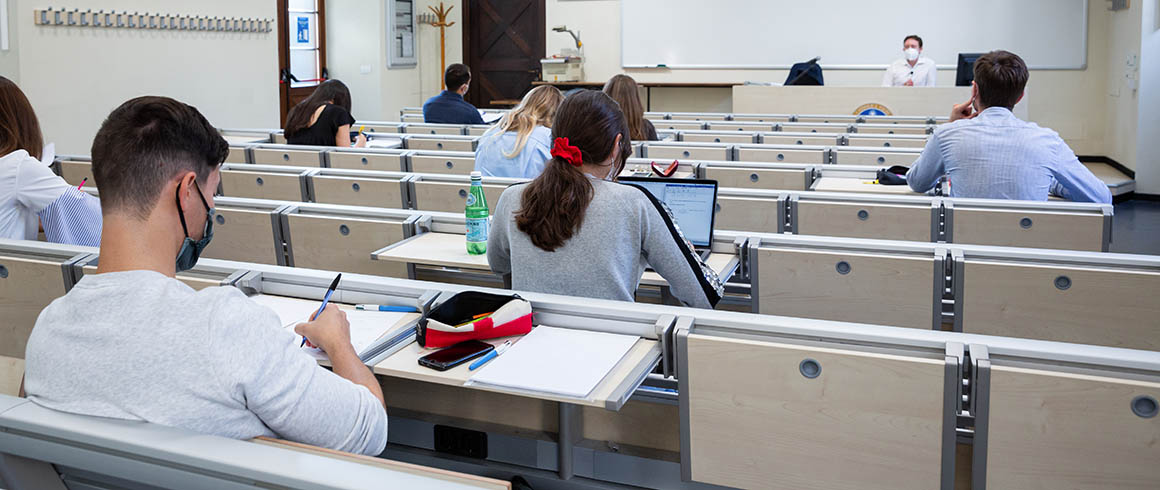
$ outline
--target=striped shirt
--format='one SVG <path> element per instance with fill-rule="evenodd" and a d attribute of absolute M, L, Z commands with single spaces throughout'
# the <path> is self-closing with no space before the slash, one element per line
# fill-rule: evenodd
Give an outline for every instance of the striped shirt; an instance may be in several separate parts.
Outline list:
<path fill-rule="evenodd" d="M 926 192 L 936 186 L 943 174 L 949 177 L 951 197 L 985 198 L 1019 200 L 1046 201 L 1051 194 L 1077 202 L 1111 203 L 1112 197 L 1106 184 L 1092 174 L 1056 132 L 1016 118 L 1007 108 L 990 107 L 971 119 L 964 119 L 942 125 L 932 134 L 920 156 L 907 173 L 908 184 L 915 192 Z"/>
<path fill-rule="evenodd" d="M 99 247 L 102 227 L 102 217 L 99 199 L 70 186 L 65 192 L 48 206 L 38 213 L 48 242 Z"/>

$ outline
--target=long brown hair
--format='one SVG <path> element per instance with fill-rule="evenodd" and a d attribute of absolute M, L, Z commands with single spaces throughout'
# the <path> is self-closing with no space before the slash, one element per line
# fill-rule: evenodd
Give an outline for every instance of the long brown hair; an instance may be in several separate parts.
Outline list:
<path fill-rule="evenodd" d="M 558 157 L 554 157 L 546 163 L 543 173 L 531 182 L 523 192 L 521 206 L 515 217 L 518 230 L 527 234 L 534 245 L 549 252 L 563 245 L 582 224 L 586 209 L 594 194 L 594 187 L 580 168 Z M 631 151 L 631 144 L 624 116 L 615 101 L 601 92 L 586 90 L 566 98 L 557 111 L 552 133 L 553 141 L 557 138 L 568 138 L 569 144 L 580 149 L 583 163 L 599 165 L 610 157 L 617 135 L 621 136 L 618 160 L 611 163 L 613 175 L 623 166 Z"/>
<path fill-rule="evenodd" d="M 41 129 L 34 111 L 26 96 L 15 83 L 5 77 L 0 76 L 0 157 L 18 150 L 26 150 L 30 156 L 39 159 L 44 145 Z"/>
<path fill-rule="evenodd" d="M 517 131 L 517 138 L 514 148 L 509 152 L 505 152 L 504 157 L 513 158 L 520 154 L 536 126 L 552 127 L 554 118 L 557 110 L 564 98 L 563 94 L 555 87 L 548 85 L 541 85 L 528 92 L 517 107 L 503 116 L 497 126 L 489 131 L 491 137 L 497 137 L 508 131 Z"/>
<path fill-rule="evenodd" d="M 316 110 L 321 106 L 327 103 L 331 103 L 344 109 L 349 113 L 352 107 L 350 92 L 346 85 L 340 81 L 331 79 L 320 84 L 311 95 L 293 107 L 288 114 L 284 134 L 289 137 L 310 126 L 310 120 Z"/>
<path fill-rule="evenodd" d="M 638 86 L 634 79 L 627 75 L 619 74 L 609 79 L 603 87 L 603 92 L 608 95 L 619 104 L 621 109 L 625 116 L 630 131 L 630 135 L 633 140 L 642 141 L 647 140 L 646 127 L 643 106 L 640 100 Z"/>

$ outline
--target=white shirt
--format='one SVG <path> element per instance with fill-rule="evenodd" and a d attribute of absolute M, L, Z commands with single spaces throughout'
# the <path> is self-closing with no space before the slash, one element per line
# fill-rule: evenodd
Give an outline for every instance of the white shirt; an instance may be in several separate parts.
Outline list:
<path fill-rule="evenodd" d="M 937 69 L 934 61 L 926 57 L 920 56 L 918 60 L 912 68 L 906 59 L 898 59 L 889 66 L 883 76 L 882 86 L 904 86 L 907 80 L 913 80 L 913 86 L 936 86 L 936 81 Z"/>
<path fill-rule="evenodd" d="M 71 187 L 64 179 L 54 174 L 49 167 L 31 156 L 24 150 L 18 150 L 0 157 L 0 238 L 36 240 L 39 230 L 37 214 L 54 202 Z"/>

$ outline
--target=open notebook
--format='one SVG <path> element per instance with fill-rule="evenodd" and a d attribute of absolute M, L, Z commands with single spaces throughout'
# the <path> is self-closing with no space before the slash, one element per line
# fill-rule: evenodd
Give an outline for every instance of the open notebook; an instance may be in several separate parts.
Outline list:
<path fill-rule="evenodd" d="M 412 313 L 367 311 L 343 308 L 350 324 L 351 342 L 356 352 L 365 364 L 373 364 L 385 358 L 414 341 L 416 333 L 416 322 L 408 322 L 399 326 L 400 321 Z M 283 327 L 289 334 L 294 335 L 296 345 L 301 343 L 302 337 L 294 333 L 294 327 L 299 323 L 307 321 L 321 305 L 320 301 L 268 295 L 257 295 L 250 298 L 257 303 L 270 308 L 276 312 Z M 302 347 L 303 350 L 320 360 L 328 359 L 325 352 L 318 348 Z"/>
<path fill-rule="evenodd" d="M 575 398 L 588 398 L 591 393 L 640 339 L 636 336 L 543 326 L 538 326 L 513 345 L 507 352 L 486 364 L 469 380 L 469 384 L 488 385 L 538 393 L 545 393 Z"/>

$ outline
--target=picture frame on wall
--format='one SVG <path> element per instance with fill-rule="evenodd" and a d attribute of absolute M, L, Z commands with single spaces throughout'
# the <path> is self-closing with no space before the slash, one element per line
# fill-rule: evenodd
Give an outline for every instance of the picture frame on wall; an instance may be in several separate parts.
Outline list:
<path fill-rule="evenodd" d="M 386 18 L 387 32 L 386 40 L 387 68 L 391 69 L 400 68 L 412 68 L 417 66 L 417 34 L 415 13 L 416 5 L 415 0 L 387 0 Z"/>

